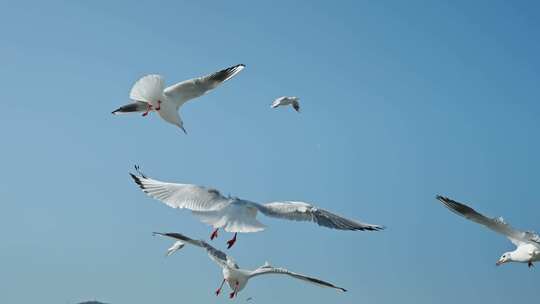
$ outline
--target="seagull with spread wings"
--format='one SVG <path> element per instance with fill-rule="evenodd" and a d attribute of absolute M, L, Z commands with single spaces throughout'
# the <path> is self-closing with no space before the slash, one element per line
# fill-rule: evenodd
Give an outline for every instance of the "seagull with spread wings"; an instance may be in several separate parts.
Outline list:
<path fill-rule="evenodd" d="M 154 74 L 144 76 L 137 81 L 132 88 L 130 94 L 130 98 L 133 102 L 123 106 L 113 111 L 112 114 L 119 114 L 135 112 L 143 112 L 142 116 L 147 116 L 149 112 L 154 111 L 158 113 L 161 118 L 167 122 L 177 126 L 187 134 L 182 121 L 178 112 L 179 108 L 188 101 L 200 97 L 236 75 L 246 67 L 242 63 L 208 75 L 183 81 L 168 87 L 164 89 L 164 80 L 162 76 Z"/>
<path fill-rule="evenodd" d="M 149 178 L 140 172 L 138 166 L 134 167 L 140 175 L 130 174 L 137 185 L 148 195 L 160 201 L 173 208 L 188 209 L 203 222 L 214 227 L 210 239 L 217 238 L 218 231 L 221 227 L 228 232 L 234 232 L 233 238 L 227 242 L 229 249 L 236 241 L 238 232 L 243 233 L 258 232 L 264 230 L 265 226 L 256 219 L 258 211 L 267 216 L 297 221 L 310 221 L 322 226 L 338 230 L 371 231 L 384 230 L 383 226 L 364 223 L 342 217 L 333 213 L 304 202 L 290 201 L 284 201 L 261 204 L 233 197 L 225 197 L 217 190 L 196 185 L 165 182 Z"/>
<path fill-rule="evenodd" d="M 436 198 L 441 202 L 449 209 L 455 213 L 484 226 L 496 232 L 504 235 L 517 247 L 515 251 L 509 252 L 503 254 L 496 264 L 498 266 L 508 262 L 514 262 L 527 263 L 530 268 L 534 266 L 532 262 L 540 261 L 540 235 L 534 232 L 524 231 L 520 231 L 513 228 L 500 217 L 498 218 L 490 218 L 483 215 L 471 208 L 463 204 L 439 195 Z"/>
<path fill-rule="evenodd" d="M 300 107 L 299 98 L 294 96 L 283 96 L 274 100 L 271 105 L 271 108 L 276 108 L 280 106 L 286 106 L 291 105 L 296 112 L 300 112 Z"/>
<path fill-rule="evenodd" d="M 216 295 L 219 295 L 225 282 L 227 282 L 232 291 L 229 296 L 232 300 L 239 292 L 245 288 L 249 279 L 258 276 L 272 274 L 277 274 L 286 275 L 298 279 L 323 287 L 327 287 L 336 289 L 340 291 L 346 292 L 346 289 L 334 285 L 319 279 L 292 272 L 284 268 L 279 268 L 273 267 L 266 263 L 262 266 L 254 270 L 241 269 L 231 257 L 202 240 L 194 240 L 179 233 L 162 233 L 154 232 L 154 234 L 169 237 L 175 239 L 177 243 L 188 244 L 200 247 L 206 250 L 210 258 L 221 267 L 224 278 L 219 288 L 215 291 Z"/>

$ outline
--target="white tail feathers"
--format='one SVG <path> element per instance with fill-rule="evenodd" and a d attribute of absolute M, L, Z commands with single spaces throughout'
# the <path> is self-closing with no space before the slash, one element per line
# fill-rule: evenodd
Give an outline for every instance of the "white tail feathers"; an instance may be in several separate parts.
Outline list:
<path fill-rule="evenodd" d="M 130 93 L 130 99 L 137 101 L 141 101 L 154 104 L 159 100 L 163 100 L 164 80 L 160 75 L 152 74 L 151 75 L 147 75 L 139 79 L 133 86 Z"/>

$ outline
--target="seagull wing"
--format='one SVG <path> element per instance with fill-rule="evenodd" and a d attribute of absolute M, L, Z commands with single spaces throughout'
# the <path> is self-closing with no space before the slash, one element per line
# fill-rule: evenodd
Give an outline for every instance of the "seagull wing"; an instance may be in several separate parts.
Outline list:
<path fill-rule="evenodd" d="M 436 198 L 441 202 L 449 209 L 453 212 L 466 218 L 472 221 L 482 225 L 492 230 L 508 237 L 517 247 L 525 243 L 536 243 L 536 245 L 540 245 L 540 236 L 533 232 L 525 232 L 514 229 L 501 218 L 490 218 L 483 215 L 468 206 L 445 197 L 439 195 Z"/>
<path fill-rule="evenodd" d="M 164 87 L 164 81 L 161 75 L 151 74 L 153 75 L 147 75 L 139 79 L 133 86 L 130 92 L 130 99 L 137 101 L 148 103 L 156 103 L 157 101 L 162 99 Z"/>
<path fill-rule="evenodd" d="M 142 174 L 138 176 L 134 174 L 130 173 L 130 175 L 137 185 L 148 195 L 164 203 L 173 208 L 186 209 L 194 211 L 202 211 L 200 212 L 215 210 L 219 209 L 229 204 L 230 200 L 222 195 L 217 190 L 190 184 L 183 184 L 163 182 L 158 180 L 152 179 Z"/>
<path fill-rule="evenodd" d="M 292 105 L 295 111 L 300 112 L 300 106 L 299 101 L 297 98 L 292 101 Z"/>
<path fill-rule="evenodd" d="M 245 68 L 245 65 L 239 64 L 205 76 L 184 81 L 168 87 L 164 90 L 164 94 L 173 99 L 178 109 L 181 106 L 187 101 L 203 95 L 209 91 L 215 88 L 227 80 L 233 77 Z"/>
<path fill-rule="evenodd" d="M 321 287 L 325 287 L 334 288 L 344 292 L 348 291 L 341 287 L 336 286 L 328 282 L 315 278 L 296 273 L 295 273 L 283 268 L 276 268 L 269 265 L 264 265 L 251 272 L 250 278 L 255 277 L 260 275 L 271 274 L 278 274 L 287 275 L 292 277 L 298 279 L 317 285 Z"/>
<path fill-rule="evenodd" d="M 179 233 L 164 233 L 154 232 L 154 235 L 158 235 L 172 238 L 188 244 L 200 247 L 206 250 L 210 258 L 220 266 L 220 267 L 225 268 L 229 267 L 238 269 L 238 266 L 230 256 L 228 256 L 223 252 L 215 248 L 202 240 L 194 240 L 190 238 Z"/>
<path fill-rule="evenodd" d="M 275 108 L 281 105 L 281 102 L 285 99 L 287 98 L 284 96 L 277 98 L 272 102 L 271 107 L 271 108 Z"/>
<path fill-rule="evenodd" d="M 303 202 L 286 201 L 282 202 L 273 202 L 262 205 L 258 204 L 254 204 L 260 212 L 271 217 L 281 218 L 298 221 L 309 221 L 317 223 L 318 225 L 334 229 L 347 230 L 375 231 L 384 229 L 383 226 L 364 223 L 345 218 L 325 210 L 315 207 L 310 204 Z"/>

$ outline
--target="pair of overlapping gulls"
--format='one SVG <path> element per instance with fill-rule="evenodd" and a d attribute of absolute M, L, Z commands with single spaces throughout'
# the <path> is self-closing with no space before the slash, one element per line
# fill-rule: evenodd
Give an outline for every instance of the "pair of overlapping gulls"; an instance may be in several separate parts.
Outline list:
<path fill-rule="evenodd" d="M 236 242 L 238 233 L 247 233 L 263 231 L 265 226 L 256 219 L 258 212 L 268 216 L 297 221 L 311 221 L 321 226 L 341 230 L 375 231 L 384 229 L 383 226 L 364 223 L 342 217 L 333 213 L 304 202 L 290 201 L 284 201 L 262 204 L 234 197 L 223 196 L 218 190 L 196 185 L 165 182 L 150 178 L 141 172 L 136 165 L 137 174 L 129 173 L 136 184 L 148 195 L 160 201 L 173 208 L 188 209 L 203 222 L 214 227 L 210 239 L 217 238 L 218 229 L 222 228 L 228 232 L 234 233 L 233 238 L 227 242 L 229 249 Z M 195 240 L 178 233 L 155 233 L 155 234 L 169 237 L 177 240 L 167 252 L 168 256 L 184 247 L 186 243 L 204 248 L 212 259 L 223 269 L 224 281 L 216 292 L 218 296 L 225 280 L 232 290 L 230 297 L 234 297 L 239 291 L 243 289 L 250 278 L 265 274 L 283 274 L 321 286 L 334 288 L 344 292 L 345 289 L 321 280 L 289 271 L 285 269 L 272 267 L 267 264 L 252 271 L 240 269 L 229 256 L 201 240 Z"/>
<path fill-rule="evenodd" d="M 113 115 L 139 112 L 143 112 L 142 117 L 146 116 L 151 112 L 157 112 L 162 119 L 180 128 L 183 132 L 187 134 L 183 121 L 179 114 L 180 107 L 188 101 L 200 97 L 236 75 L 245 68 L 245 64 L 239 64 L 208 75 L 180 82 L 165 88 L 164 85 L 164 78 L 160 75 L 155 74 L 147 75 L 139 79 L 133 86 L 130 92 L 129 96 L 132 102 L 120 107 L 112 112 Z M 298 97 L 284 96 L 276 99 L 271 106 L 273 108 L 291 105 L 298 113 L 300 109 Z"/>

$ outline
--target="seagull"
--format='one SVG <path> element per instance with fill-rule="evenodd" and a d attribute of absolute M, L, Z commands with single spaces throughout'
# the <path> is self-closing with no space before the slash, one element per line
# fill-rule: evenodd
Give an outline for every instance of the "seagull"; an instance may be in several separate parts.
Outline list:
<path fill-rule="evenodd" d="M 183 81 L 168 87 L 164 89 L 164 80 L 162 76 L 154 74 L 144 76 L 137 81 L 132 88 L 130 94 L 130 98 L 133 102 L 123 106 L 113 111 L 112 114 L 120 114 L 134 112 L 143 112 L 142 117 L 147 116 L 151 111 L 156 111 L 163 120 L 177 126 L 187 134 L 180 117 L 178 111 L 181 106 L 188 101 L 201 96 L 205 94 L 236 75 L 245 68 L 245 64 L 239 64 L 208 75 Z"/>
<path fill-rule="evenodd" d="M 527 232 L 516 230 L 506 223 L 503 218 L 490 218 L 483 215 L 471 208 L 463 204 L 439 195 L 436 198 L 444 204 L 449 209 L 455 213 L 484 226 L 494 231 L 504 235 L 517 247 L 515 251 L 504 253 L 496 264 L 498 266 L 508 262 L 512 262 L 527 263 L 529 268 L 534 266 L 533 262 L 540 261 L 540 236 L 538 233 L 527 231 Z"/>
<path fill-rule="evenodd" d="M 164 233 L 154 232 L 154 235 L 158 235 L 172 238 L 180 241 L 184 243 L 200 247 L 206 250 L 210 258 L 221 267 L 224 279 L 222 281 L 220 286 L 215 292 L 216 296 L 219 296 L 225 282 L 227 282 L 232 291 L 229 295 L 231 299 L 237 296 L 240 291 L 244 289 L 250 279 L 257 276 L 271 274 L 278 274 L 287 275 L 294 278 L 306 281 L 319 286 L 333 288 L 343 292 L 348 291 L 345 289 L 319 279 L 292 272 L 284 268 L 273 267 L 267 262 L 262 266 L 254 270 L 248 270 L 239 268 L 238 264 L 229 256 L 202 240 L 194 240 L 179 233 Z"/>
<path fill-rule="evenodd" d="M 298 112 L 300 112 L 300 108 L 299 99 L 298 97 L 290 96 L 283 96 L 274 100 L 271 106 L 271 108 L 276 108 L 280 106 L 284 106 L 291 105 Z"/>
<path fill-rule="evenodd" d="M 384 229 L 384 226 L 363 223 L 348 219 L 304 202 L 290 201 L 273 202 L 265 204 L 261 204 L 233 197 L 225 197 L 218 190 L 191 184 L 183 184 L 164 182 L 150 178 L 141 173 L 138 166 L 134 167 L 140 175 L 130 174 L 135 183 L 148 195 L 164 203 L 170 207 L 189 210 L 203 222 L 214 227 L 209 239 L 214 240 L 218 235 L 218 230 L 223 227 L 226 232 L 234 232 L 233 238 L 226 242 L 230 249 L 236 241 L 238 233 L 260 232 L 266 227 L 256 219 L 257 213 L 260 212 L 267 216 L 298 221 L 311 221 L 323 226 L 334 229 L 345 230 L 375 231 Z"/>

